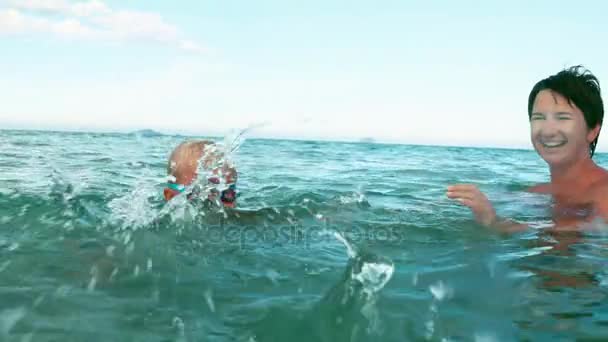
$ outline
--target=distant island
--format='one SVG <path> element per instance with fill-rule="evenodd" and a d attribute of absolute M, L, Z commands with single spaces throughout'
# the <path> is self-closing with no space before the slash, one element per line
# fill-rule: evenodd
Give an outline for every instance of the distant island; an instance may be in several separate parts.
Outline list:
<path fill-rule="evenodd" d="M 375 143 L 376 141 L 375 139 L 370 137 L 365 137 L 367 138 L 361 138 L 359 141 L 359 142 L 364 143 Z"/>
<path fill-rule="evenodd" d="M 141 129 L 143 130 L 139 130 L 129 133 L 129 134 L 138 136 L 143 137 L 155 137 L 164 136 L 164 134 L 154 130 L 150 129 Z"/>

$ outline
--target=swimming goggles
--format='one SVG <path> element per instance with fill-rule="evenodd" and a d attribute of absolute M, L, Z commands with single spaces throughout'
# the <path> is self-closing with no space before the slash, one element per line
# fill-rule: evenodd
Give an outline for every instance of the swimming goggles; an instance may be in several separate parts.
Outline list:
<path fill-rule="evenodd" d="M 236 190 L 236 184 L 228 184 L 228 188 L 220 192 L 220 200 L 225 206 L 234 207 L 234 203 L 236 200 L 237 195 Z M 184 192 L 186 189 L 186 185 L 170 182 L 169 181 L 166 185 L 167 188 L 175 192 L 180 193 Z M 191 192 L 188 196 L 188 200 L 192 198 L 200 192 L 200 187 L 194 187 Z M 209 177 L 208 179 L 209 183 L 216 184 L 220 184 L 220 179 L 217 177 Z M 211 195 L 218 192 L 212 190 Z"/>

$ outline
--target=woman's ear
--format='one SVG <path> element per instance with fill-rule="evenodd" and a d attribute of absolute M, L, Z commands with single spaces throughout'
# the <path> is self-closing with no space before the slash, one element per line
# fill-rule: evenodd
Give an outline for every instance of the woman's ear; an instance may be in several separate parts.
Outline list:
<path fill-rule="evenodd" d="M 587 139 L 589 143 L 593 142 L 599 135 L 601 129 L 601 125 L 599 124 L 597 124 L 594 128 L 589 130 L 587 135 Z"/>

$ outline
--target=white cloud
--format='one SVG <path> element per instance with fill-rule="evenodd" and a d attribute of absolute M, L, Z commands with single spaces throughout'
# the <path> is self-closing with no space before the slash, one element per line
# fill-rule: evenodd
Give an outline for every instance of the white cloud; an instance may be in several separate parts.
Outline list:
<path fill-rule="evenodd" d="M 113 10 L 100 0 L 93 0 L 82 2 L 69 2 L 65 0 L 4 0 L 4 6 L 0 8 L 0 34 L 25 34 L 29 33 L 50 34 L 63 38 L 95 40 L 118 41 L 136 40 L 153 41 L 173 46 L 190 52 L 203 52 L 204 50 L 200 45 L 190 40 L 185 39 L 178 28 L 164 21 L 161 15 L 156 13 L 126 10 Z"/>
<path fill-rule="evenodd" d="M 90 16 L 96 14 L 104 14 L 111 13 L 111 11 L 103 2 L 95 0 L 90 1 L 82 3 L 77 3 L 69 7 L 68 7 L 73 14 L 79 16 Z"/>
<path fill-rule="evenodd" d="M 164 22 L 161 16 L 157 14 L 129 11 L 117 11 L 106 14 L 95 16 L 89 19 L 92 23 L 108 29 L 108 33 L 115 36 L 120 39 L 139 38 L 149 38 L 160 41 L 167 42 L 175 41 L 181 43 L 179 39 L 179 31 L 174 27 Z"/>
<path fill-rule="evenodd" d="M 64 0 L 8 0 L 3 2 L 9 6 L 13 8 L 20 9 L 42 11 L 47 11 L 51 12 L 64 11 L 69 8 L 69 4 Z"/>
<path fill-rule="evenodd" d="M 72 19 L 65 19 L 53 21 L 42 17 L 38 17 L 28 16 L 15 9 L 8 9 L 6 10 L 0 10 L 0 33 L 16 34 L 25 32 L 40 33 L 51 33 L 62 36 L 77 37 L 88 37 L 93 36 L 94 31 L 82 25 L 79 21 Z"/>

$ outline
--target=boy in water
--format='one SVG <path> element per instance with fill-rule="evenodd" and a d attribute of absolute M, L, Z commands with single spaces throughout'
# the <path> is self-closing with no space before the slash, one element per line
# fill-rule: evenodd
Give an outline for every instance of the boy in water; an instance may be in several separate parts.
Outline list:
<path fill-rule="evenodd" d="M 208 196 L 209 200 L 221 202 L 226 207 L 235 207 L 236 201 L 236 192 L 237 170 L 224 162 L 220 162 L 224 155 L 216 149 L 216 145 L 210 141 L 200 140 L 184 141 L 176 147 L 170 155 L 167 168 L 167 172 L 170 179 L 164 191 L 164 196 L 167 201 L 187 190 L 190 185 L 198 178 L 199 164 L 200 162 L 202 169 L 210 171 L 207 180 L 207 186 L 203 183 L 199 184 L 211 189 Z M 189 190 L 188 199 L 195 198 L 200 191 L 200 187 L 196 186 Z M 224 191 L 220 191 L 213 189 L 215 185 L 220 185 L 223 178 L 227 187 Z"/>
<path fill-rule="evenodd" d="M 550 182 L 532 187 L 528 191 L 551 195 L 554 202 L 552 216 L 555 230 L 581 230 L 585 224 L 599 218 L 608 223 L 608 171 L 598 165 L 592 160 L 603 121 L 604 111 L 599 82 L 595 76 L 580 66 L 576 66 L 560 72 L 538 82 L 531 90 L 528 101 L 528 114 L 531 132 L 531 140 L 536 152 L 548 163 L 550 174 Z M 525 230 L 528 226 L 498 217 L 490 201 L 474 184 L 460 184 L 447 187 L 447 196 L 470 208 L 479 224 L 509 232 Z"/>

